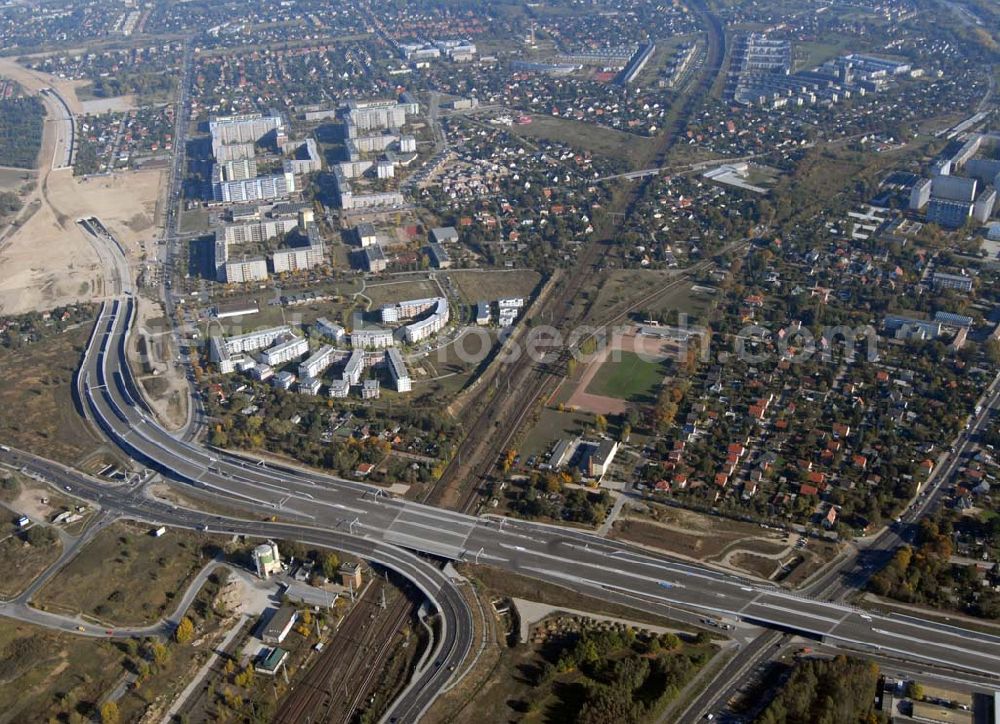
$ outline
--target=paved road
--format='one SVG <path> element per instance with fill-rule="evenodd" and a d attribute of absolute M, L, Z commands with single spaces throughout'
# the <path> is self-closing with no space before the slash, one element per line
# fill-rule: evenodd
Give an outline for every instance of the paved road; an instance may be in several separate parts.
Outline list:
<path fill-rule="evenodd" d="M 471 516 L 391 498 L 372 486 L 303 471 L 256 466 L 231 456 L 177 440 L 161 429 L 135 402 L 130 393 L 130 375 L 120 350 L 128 329 L 132 300 L 127 298 L 103 307 L 80 372 L 82 393 L 93 417 L 110 437 L 140 462 L 212 495 L 306 521 L 317 528 L 450 559 L 476 560 L 596 596 L 667 613 L 678 607 L 737 618 L 755 624 L 792 630 L 865 651 L 882 651 L 915 660 L 946 661 L 957 667 L 993 675 L 1000 669 L 1000 638 L 895 616 L 871 616 L 848 605 L 797 594 L 695 565 L 686 565 L 589 534 L 541 524 Z"/>
<path fill-rule="evenodd" d="M 399 573 L 419 589 L 437 612 L 434 647 L 427 658 L 428 665 L 414 674 L 412 688 L 394 703 L 389 715 L 404 721 L 416 721 L 452 676 L 452 667 L 458 667 L 471 649 L 473 636 L 473 613 L 455 583 L 431 563 L 403 549 L 374 540 L 345 532 L 298 524 L 256 521 L 210 515 L 146 497 L 137 486 L 112 486 L 55 462 L 19 450 L 0 448 L 0 463 L 29 472 L 75 496 L 134 520 L 217 533 L 245 535 L 249 537 L 297 540 L 309 545 L 339 550 L 349 555 L 367 560 Z M 27 608 L 26 619 L 43 626 L 85 635 L 108 636 L 106 630 Z M 77 631 L 79 624 L 85 627 L 84 631 Z M 142 630 L 135 635 L 148 635 Z"/>

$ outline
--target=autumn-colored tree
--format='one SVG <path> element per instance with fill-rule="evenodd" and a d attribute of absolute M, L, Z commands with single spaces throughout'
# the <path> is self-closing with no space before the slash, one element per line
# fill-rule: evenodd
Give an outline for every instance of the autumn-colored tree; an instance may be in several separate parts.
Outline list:
<path fill-rule="evenodd" d="M 180 621 L 175 632 L 175 638 L 178 643 L 185 644 L 193 639 L 195 631 L 194 626 L 190 618 L 185 616 Z"/>
<path fill-rule="evenodd" d="M 100 708 L 100 719 L 103 724 L 118 724 L 120 717 L 119 710 L 116 702 L 112 701 L 106 701 Z"/>

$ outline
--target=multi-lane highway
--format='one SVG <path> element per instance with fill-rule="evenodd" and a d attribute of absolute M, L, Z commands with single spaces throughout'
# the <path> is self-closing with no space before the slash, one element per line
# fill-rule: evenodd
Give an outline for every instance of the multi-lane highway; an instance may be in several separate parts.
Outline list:
<path fill-rule="evenodd" d="M 680 607 L 819 637 L 842 646 L 924 661 L 947 662 L 951 667 L 991 675 L 1000 669 L 1000 638 L 906 617 L 870 615 L 845 604 L 813 598 L 692 565 L 682 564 L 585 533 L 542 524 L 472 516 L 392 498 L 374 487 L 319 474 L 261 466 L 178 439 L 165 432 L 137 402 L 123 352 L 134 300 L 127 297 L 103 306 L 79 374 L 80 393 L 94 421 L 131 456 L 171 478 L 197 487 L 206 493 L 303 522 L 312 531 L 338 531 L 349 539 L 496 566 L 585 593 L 667 614 Z"/>
<path fill-rule="evenodd" d="M 417 719 L 452 675 L 452 670 L 461 664 L 471 648 L 473 628 L 472 611 L 459 589 L 438 567 L 403 549 L 376 540 L 339 531 L 295 524 L 256 521 L 210 515 L 177 506 L 145 496 L 139 486 L 113 486 L 56 463 L 22 451 L 7 448 L 0 451 L 0 462 L 41 478 L 73 495 L 135 520 L 218 533 L 300 541 L 306 544 L 335 549 L 395 571 L 415 585 L 438 612 L 436 638 L 427 666 L 415 675 L 405 694 L 395 702 L 390 715 L 408 721 Z M 40 619 L 34 622 L 75 632 L 75 624 L 67 625 L 62 621 Z M 88 627 L 86 633 L 101 635 Z M 0 605 L 0 616 L 6 611 Z"/>

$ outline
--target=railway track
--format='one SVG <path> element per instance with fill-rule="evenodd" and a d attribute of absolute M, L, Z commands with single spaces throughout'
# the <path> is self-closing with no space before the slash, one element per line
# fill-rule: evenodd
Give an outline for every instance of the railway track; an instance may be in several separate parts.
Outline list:
<path fill-rule="evenodd" d="M 476 402 L 481 406 L 453 458 L 439 479 L 423 498 L 424 502 L 456 508 L 469 513 L 476 507 L 482 482 L 488 479 L 501 453 L 506 450 L 540 397 L 562 374 L 562 368 L 571 351 L 564 347 L 552 363 L 540 363 L 522 354 L 505 374 L 497 374 L 494 390 L 504 386 L 512 392 L 511 399 L 500 403 L 484 388 Z M 693 7 L 702 19 L 708 40 L 706 62 L 700 77 L 694 82 L 657 147 L 651 150 L 645 165 L 662 166 L 700 100 L 717 86 L 726 50 L 725 34 L 720 22 L 709 10 L 702 0 L 695 0 Z M 585 246 L 563 285 L 534 316 L 547 320 L 558 328 L 568 329 L 572 321 L 570 315 L 575 299 L 595 271 L 600 271 L 603 242 L 593 241 Z M 613 310 L 609 318 L 598 323 L 612 324 L 623 319 L 635 309 L 656 299 L 705 268 L 708 262 L 703 262 L 686 271 L 680 279 L 638 301 Z M 655 176 L 639 180 L 615 206 L 629 211 L 655 180 Z M 601 237 L 611 239 L 614 233 L 609 214 L 600 225 Z"/>
<path fill-rule="evenodd" d="M 283 701 L 273 721 L 277 724 L 301 724 L 305 722 L 336 721 L 350 721 L 372 680 L 395 640 L 395 634 L 412 612 L 414 604 L 406 593 L 397 590 L 384 581 L 378 580 L 362 599 L 358 601 L 334 636 L 330 639 L 318 658 Z M 380 605 L 383 590 L 387 599 L 387 608 L 383 611 Z M 375 655 L 369 653 L 374 649 Z"/>

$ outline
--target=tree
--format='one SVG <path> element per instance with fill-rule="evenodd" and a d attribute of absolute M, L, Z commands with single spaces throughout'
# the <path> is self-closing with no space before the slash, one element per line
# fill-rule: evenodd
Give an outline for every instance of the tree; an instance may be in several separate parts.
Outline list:
<path fill-rule="evenodd" d="M 175 638 L 178 643 L 184 644 L 190 641 L 193 637 L 195 632 L 193 622 L 185 615 L 180 621 L 175 632 Z"/>
<path fill-rule="evenodd" d="M 906 686 L 906 697 L 919 701 L 924 699 L 924 688 L 919 682 L 913 681 L 909 681 Z"/>
<path fill-rule="evenodd" d="M 100 708 L 100 719 L 103 724 L 117 724 L 120 720 L 119 710 L 115 701 L 106 701 Z"/>
<path fill-rule="evenodd" d="M 329 553 L 322 559 L 322 569 L 324 574 L 327 579 L 331 579 L 335 577 L 340 564 L 340 560 L 336 553 Z"/>
<path fill-rule="evenodd" d="M 597 428 L 600 432 L 605 432 L 608 426 L 608 422 L 605 416 L 598 414 L 595 419 L 595 424 Z"/>

